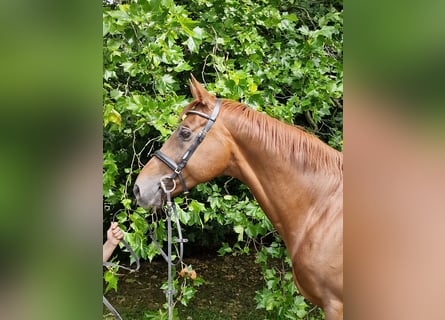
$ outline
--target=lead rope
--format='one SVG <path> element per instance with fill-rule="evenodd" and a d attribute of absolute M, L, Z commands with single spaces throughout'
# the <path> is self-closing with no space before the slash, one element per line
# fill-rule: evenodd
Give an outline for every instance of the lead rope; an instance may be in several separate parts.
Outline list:
<path fill-rule="evenodd" d="M 163 292 L 168 296 L 168 319 L 171 320 L 173 319 L 173 295 L 177 291 L 173 290 L 172 277 L 172 269 L 173 263 L 171 258 L 172 256 L 172 234 L 171 219 L 173 215 L 177 226 L 178 238 L 175 242 L 179 243 L 180 250 L 179 251 L 179 262 L 182 262 L 183 256 L 183 244 L 189 240 L 182 238 L 182 233 L 176 207 L 172 201 L 171 196 L 171 192 L 175 190 L 176 186 L 176 180 L 170 176 L 165 176 L 160 179 L 160 184 L 162 189 L 166 195 L 167 199 L 167 223 L 168 231 L 167 257 L 153 236 L 152 239 L 161 254 L 167 262 L 168 266 L 168 290 Z M 164 181 L 164 180 L 168 179 L 172 181 L 173 185 L 169 190 Z"/>
<path fill-rule="evenodd" d="M 129 268 L 124 266 L 109 262 L 104 262 L 102 265 L 106 267 L 113 266 L 117 267 L 130 271 L 130 273 L 139 271 L 140 266 L 140 262 L 138 257 L 136 254 L 125 240 L 121 239 L 121 242 L 134 258 L 136 263 L 136 268 Z M 111 304 L 106 298 L 107 297 L 103 296 L 103 303 L 107 308 L 114 316 L 117 320 L 122 320 L 122 318 L 118 312 Z M 114 222 L 114 218 L 113 216 L 113 220 Z"/>
<path fill-rule="evenodd" d="M 172 266 L 174 265 L 172 261 L 172 230 L 171 219 L 173 215 L 177 226 L 178 237 L 175 242 L 179 243 L 179 264 L 183 259 L 183 244 L 189 241 L 182 237 L 182 232 L 180 223 L 176 208 L 171 198 L 171 192 L 175 190 L 176 186 L 176 181 L 170 176 L 165 176 L 160 179 L 160 184 L 162 189 L 166 195 L 167 199 L 167 230 L 168 242 L 167 255 L 163 250 L 156 239 L 152 231 L 149 226 L 149 235 L 158 250 L 168 265 L 168 290 L 164 291 L 168 298 L 168 320 L 173 320 L 173 295 L 177 291 L 173 290 L 172 277 Z M 135 269 L 130 268 L 109 262 L 104 262 L 103 266 L 115 266 L 127 270 L 131 272 L 135 272 L 139 270 L 140 266 L 139 258 L 128 244 L 122 239 L 121 241 L 134 258 L 137 265 Z M 103 303 L 114 316 L 117 320 L 123 320 L 118 312 L 103 295 Z M 173 182 L 172 188 L 168 190 L 164 180 L 169 179 Z"/>
<path fill-rule="evenodd" d="M 117 264 L 106 261 L 107 262 L 103 262 L 103 266 L 108 267 L 116 267 L 124 269 L 129 271 L 130 273 L 139 271 L 140 267 L 140 263 L 139 258 L 137 255 L 127 242 L 123 239 L 120 240 L 120 241 L 128 251 L 134 259 L 136 263 L 136 268 L 131 268 L 127 267 Z M 104 295 L 103 298 L 103 303 L 116 319 L 121 320 L 122 320 L 122 318 L 118 312 L 112 305 Z M 114 223 L 116 215 L 122 210 L 120 210 L 114 214 L 112 220 Z"/>

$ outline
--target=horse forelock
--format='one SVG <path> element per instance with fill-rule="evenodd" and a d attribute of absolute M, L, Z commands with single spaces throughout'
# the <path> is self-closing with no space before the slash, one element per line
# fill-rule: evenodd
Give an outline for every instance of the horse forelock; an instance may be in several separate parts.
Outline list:
<path fill-rule="evenodd" d="M 264 149 L 284 159 L 288 159 L 293 165 L 298 165 L 302 166 L 304 170 L 324 170 L 333 173 L 340 173 L 342 176 L 343 166 L 343 157 L 342 153 L 330 147 L 315 136 L 297 127 L 284 123 L 265 114 L 259 112 L 241 103 L 229 100 L 224 100 L 223 106 L 227 113 L 234 116 L 229 120 L 235 123 L 237 131 L 244 134 L 247 143 L 261 144 Z"/>

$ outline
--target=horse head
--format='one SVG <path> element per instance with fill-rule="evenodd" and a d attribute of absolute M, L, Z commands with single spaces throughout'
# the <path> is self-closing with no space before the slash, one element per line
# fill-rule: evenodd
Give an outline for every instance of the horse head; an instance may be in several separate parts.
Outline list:
<path fill-rule="evenodd" d="M 201 84 L 192 76 L 190 83 L 190 89 L 194 100 L 186 106 L 182 114 L 183 121 L 171 136 L 164 144 L 160 150 L 155 152 L 153 156 L 142 169 L 137 178 L 133 190 L 138 203 L 141 207 L 157 207 L 162 205 L 165 194 L 161 186 L 161 179 L 174 196 L 187 191 L 200 183 L 208 181 L 221 174 L 227 166 L 231 155 L 228 134 L 224 127 L 220 118 L 221 105 L 223 102 L 205 90 Z"/>

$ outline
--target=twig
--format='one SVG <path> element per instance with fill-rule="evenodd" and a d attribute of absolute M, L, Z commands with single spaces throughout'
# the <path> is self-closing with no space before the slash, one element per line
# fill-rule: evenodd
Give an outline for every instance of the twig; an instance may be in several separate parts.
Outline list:
<path fill-rule="evenodd" d="M 226 193 L 227 194 L 229 195 L 230 194 L 227 188 L 227 185 L 235 178 L 231 177 L 225 182 L 223 187 Z"/>
<path fill-rule="evenodd" d="M 332 98 L 332 99 L 338 108 L 343 110 L 343 105 L 336 99 Z"/>
<path fill-rule="evenodd" d="M 314 120 L 312 118 L 309 111 L 306 111 L 305 114 L 306 119 L 309 123 L 314 129 L 316 131 L 318 131 L 318 127 Z"/>
<path fill-rule="evenodd" d="M 157 138 L 150 139 L 143 147 L 139 153 L 138 154 L 135 147 L 136 139 L 136 132 L 143 128 L 145 124 L 143 124 L 137 128 L 133 131 L 133 139 L 132 144 L 133 154 L 130 166 L 130 171 L 127 176 L 125 184 L 124 192 L 124 196 L 127 197 L 128 195 L 128 185 L 130 184 L 131 180 L 131 176 L 133 172 L 133 168 L 135 160 L 137 157 L 138 164 L 138 168 L 143 167 L 143 165 L 140 160 L 140 158 L 141 154 L 148 145 L 157 139 Z M 153 145 L 152 144 L 150 151 L 150 153 L 153 147 Z"/>

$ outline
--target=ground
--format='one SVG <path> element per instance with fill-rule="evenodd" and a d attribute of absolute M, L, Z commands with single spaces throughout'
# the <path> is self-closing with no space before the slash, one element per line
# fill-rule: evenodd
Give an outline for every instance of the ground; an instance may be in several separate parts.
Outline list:
<path fill-rule="evenodd" d="M 260 266 L 254 263 L 255 256 L 218 256 L 214 254 L 206 254 L 204 255 L 183 259 L 187 265 L 192 265 L 198 276 L 204 279 L 206 283 L 199 287 L 198 291 L 187 307 L 177 304 L 180 319 L 192 320 L 209 319 L 221 320 L 226 319 L 260 319 L 265 317 L 265 310 L 256 310 L 255 291 L 260 290 L 264 285 L 260 270 Z M 126 275 L 120 278 L 118 285 L 118 292 L 110 291 L 105 295 L 111 303 L 120 313 L 124 319 L 143 319 L 144 310 L 156 310 L 162 307 L 166 300 L 160 286 L 167 278 L 167 264 L 163 259 L 151 262 L 142 262 L 140 272 Z M 110 314 L 108 310 L 104 309 L 104 315 Z M 113 319 L 113 317 L 104 316 L 104 319 Z"/>

